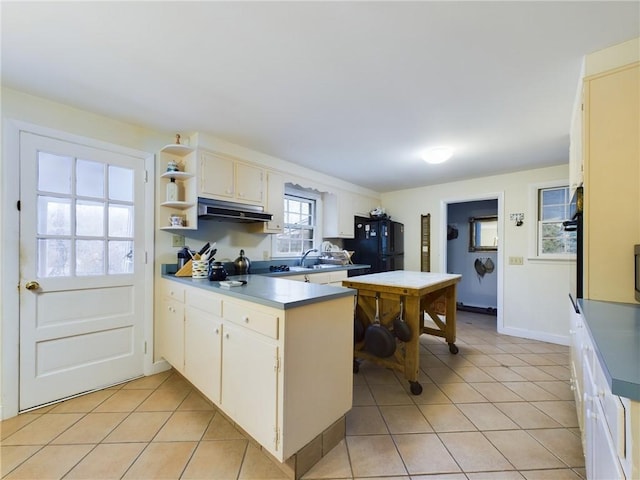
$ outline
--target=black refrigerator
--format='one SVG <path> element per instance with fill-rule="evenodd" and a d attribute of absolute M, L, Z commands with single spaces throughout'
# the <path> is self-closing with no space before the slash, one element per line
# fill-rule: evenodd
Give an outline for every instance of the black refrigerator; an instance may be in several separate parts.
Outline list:
<path fill-rule="evenodd" d="M 344 240 L 345 249 L 354 251 L 352 258 L 353 263 L 372 265 L 369 273 L 374 273 L 404 269 L 404 224 L 386 219 L 380 219 L 355 216 L 354 239 Z"/>

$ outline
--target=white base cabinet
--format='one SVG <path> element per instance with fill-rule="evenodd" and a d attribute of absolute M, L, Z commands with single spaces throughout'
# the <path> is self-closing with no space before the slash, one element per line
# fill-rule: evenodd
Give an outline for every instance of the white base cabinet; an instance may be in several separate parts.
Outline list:
<path fill-rule="evenodd" d="M 279 436 L 277 411 L 278 393 L 278 344 L 246 328 L 228 323 L 226 323 L 223 344 L 222 397 L 221 408 L 261 445 L 270 446 L 269 450 L 277 451 L 279 447 Z"/>
<path fill-rule="evenodd" d="M 221 387 L 221 366 L 223 327 L 221 314 L 222 306 L 221 296 L 204 293 L 193 287 L 186 290 L 186 303 L 184 323 L 184 375 L 206 396 L 215 403 L 220 403 Z"/>
<path fill-rule="evenodd" d="M 571 314 L 571 384 L 576 400 L 577 415 L 581 429 L 586 471 L 588 480 L 601 480 L 605 479 L 628 480 L 640 478 L 640 402 L 612 394 L 586 324 L 583 317 L 572 308 Z"/>
<path fill-rule="evenodd" d="M 169 280 L 161 279 L 161 305 L 156 325 L 158 355 L 164 358 L 228 416 L 278 460 L 285 461 L 304 447 L 349 411 L 352 405 L 352 356 L 353 334 L 352 320 L 353 296 L 344 296 L 284 310 L 273 308 Z"/>

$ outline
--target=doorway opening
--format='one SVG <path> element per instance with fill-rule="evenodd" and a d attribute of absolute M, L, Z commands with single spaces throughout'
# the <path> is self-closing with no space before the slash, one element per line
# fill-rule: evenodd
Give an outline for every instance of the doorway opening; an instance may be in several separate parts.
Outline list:
<path fill-rule="evenodd" d="M 449 273 L 461 274 L 462 278 L 457 289 L 457 306 L 458 310 L 485 314 L 496 317 L 496 328 L 499 333 L 503 330 L 503 310 L 502 289 L 503 267 L 502 254 L 503 228 L 503 211 L 502 192 L 478 196 L 452 199 L 442 202 L 442 215 L 441 240 L 442 244 L 441 271 Z"/>

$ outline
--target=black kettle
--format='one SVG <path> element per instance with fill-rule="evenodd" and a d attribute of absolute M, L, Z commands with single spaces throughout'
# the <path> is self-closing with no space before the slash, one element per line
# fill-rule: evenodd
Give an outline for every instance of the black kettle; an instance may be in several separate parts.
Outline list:
<path fill-rule="evenodd" d="M 209 268 L 209 281 L 224 281 L 227 277 L 227 272 L 222 262 L 216 261 L 210 263 Z"/>
<path fill-rule="evenodd" d="M 238 275 L 248 274 L 249 272 L 251 262 L 244 254 L 244 250 L 241 249 L 239 257 L 235 259 L 234 264 L 235 273 Z"/>

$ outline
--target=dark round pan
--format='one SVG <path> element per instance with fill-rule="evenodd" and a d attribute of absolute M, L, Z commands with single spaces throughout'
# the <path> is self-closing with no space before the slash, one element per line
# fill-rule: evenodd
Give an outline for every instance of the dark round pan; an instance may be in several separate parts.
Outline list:
<path fill-rule="evenodd" d="M 354 344 L 356 344 L 362 341 L 365 337 L 365 330 L 364 326 L 362 322 L 358 317 L 354 318 Z"/>
<path fill-rule="evenodd" d="M 361 319 L 357 315 L 357 305 L 358 299 L 357 294 L 354 298 L 354 345 L 360 342 L 364 339 L 365 335 L 365 328 L 363 323 Z"/>
<path fill-rule="evenodd" d="M 378 357 L 384 358 L 392 356 L 395 352 L 396 346 L 396 341 L 393 333 L 381 324 L 379 318 L 379 312 L 378 297 L 376 297 L 376 311 L 374 321 L 365 331 L 365 350 L 370 353 Z"/>
<path fill-rule="evenodd" d="M 393 326 L 394 332 L 396 336 L 400 341 L 405 342 L 410 341 L 411 337 L 411 330 L 408 324 L 404 321 L 403 316 L 403 303 L 401 300 L 400 305 L 400 313 L 398 317 L 394 321 Z"/>

